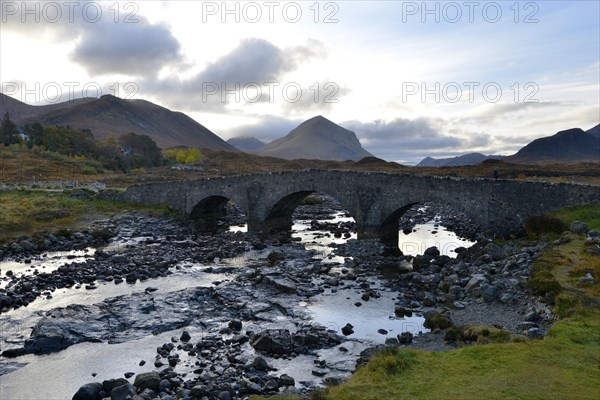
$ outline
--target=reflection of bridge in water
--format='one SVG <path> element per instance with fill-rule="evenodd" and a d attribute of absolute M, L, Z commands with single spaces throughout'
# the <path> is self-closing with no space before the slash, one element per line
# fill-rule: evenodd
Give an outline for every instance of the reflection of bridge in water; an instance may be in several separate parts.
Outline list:
<path fill-rule="evenodd" d="M 433 202 L 449 205 L 467 215 L 484 230 L 500 235 L 521 230 L 522 223 L 527 217 L 567 206 L 590 204 L 600 204 L 600 188 L 596 186 L 474 178 L 460 178 L 372 172 L 357 172 L 330 170 L 305 170 L 258 174 L 251 174 L 198 180 L 174 181 L 133 185 L 123 195 L 124 200 L 147 204 L 165 204 L 194 218 L 212 218 L 224 215 L 226 203 L 230 200 L 246 213 L 249 231 L 270 231 L 289 230 L 292 225 L 292 214 L 297 205 L 307 196 L 315 192 L 327 194 L 335 198 L 355 218 L 358 231 L 358 238 L 378 238 L 387 243 L 398 243 L 398 220 L 410 207 L 422 202 Z"/>

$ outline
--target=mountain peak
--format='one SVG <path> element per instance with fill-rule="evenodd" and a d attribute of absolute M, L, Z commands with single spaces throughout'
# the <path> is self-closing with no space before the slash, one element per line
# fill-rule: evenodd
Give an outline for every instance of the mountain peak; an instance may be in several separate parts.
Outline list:
<path fill-rule="evenodd" d="M 258 155 L 277 157 L 287 159 L 314 159 L 343 161 L 348 160 L 357 161 L 372 154 L 363 149 L 354 132 L 348 130 L 319 115 L 305 121 L 288 133 L 285 137 L 275 140 L 256 152 Z"/>
<path fill-rule="evenodd" d="M 260 149 L 264 147 L 265 143 L 254 137 L 244 136 L 236 137 L 228 139 L 227 143 L 233 146 L 239 150 L 245 152 L 252 152 Z"/>

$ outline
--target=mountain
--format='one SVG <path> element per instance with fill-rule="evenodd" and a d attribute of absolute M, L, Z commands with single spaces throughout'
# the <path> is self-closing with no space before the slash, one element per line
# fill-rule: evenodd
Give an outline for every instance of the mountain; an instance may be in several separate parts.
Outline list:
<path fill-rule="evenodd" d="M 504 160 L 514 163 L 519 163 L 556 162 L 600 161 L 600 137 L 594 135 L 577 128 L 568 130 L 561 131 L 552 136 L 540 138 L 533 141 L 521 149 L 514 155 L 508 157 Z M 591 131 L 598 130 L 595 126 Z"/>
<path fill-rule="evenodd" d="M 373 157 L 370 153 L 363 149 L 354 132 L 348 130 L 321 116 L 316 116 L 304 122 L 290 132 L 284 137 L 271 142 L 254 153 L 263 156 L 269 156 L 287 159 L 306 159 L 337 160 L 341 161 L 348 160 L 356 161 L 366 157 Z"/>
<path fill-rule="evenodd" d="M 37 116 L 15 121 L 22 125 L 26 123 L 39 122 L 43 125 L 54 125 L 69 126 L 73 128 L 90 129 L 96 139 L 101 140 L 111 134 L 118 136 L 131 132 L 148 135 L 162 148 L 177 146 L 186 146 L 233 152 L 240 151 L 224 141 L 215 134 L 182 112 L 175 112 L 145 100 L 123 99 L 109 95 L 105 95 L 97 99 L 57 110 Z"/>
<path fill-rule="evenodd" d="M 243 152 L 249 152 L 247 153 L 253 152 L 262 148 L 265 146 L 265 143 L 256 138 L 252 137 L 234 137 L 236 138 L 231 138 L 227 140 L 227 144 L 228 143 L 239 150 Z"/>
<path fill-rule="evenodd" d="M 473 165 L 478 164 L 486 160 L 491 159 L 501 159 L 505 156 L 491 155 L 487 156 L 483 154 L 479 153 L 470 153 L 463 155 L 459 156 L 450 158 L 446 158 L 436 159 L 431 157 L 427 157 L 422 160 L 417 166 L 422 167 L 439 167 L 458 166 Z"/>
<path fill-rule="evenodd" d="M 596 137 L 600 137 L 600 124 L 592 128 L 585 132 L 592 135 Z"/>
<path fill-rule="evenodd" d="M 0 92 L 0 115 L 2 116 L 8 111 L 11 120 L 17 122 L 29 118 L 35 118 L 40 116 L 57 110 L 69 108 L 96 100 L 95 98 L 85 98 L 75 99 L 70 101 L 47 105 L 39 106 L 30 105 L 15 99 Z"/>

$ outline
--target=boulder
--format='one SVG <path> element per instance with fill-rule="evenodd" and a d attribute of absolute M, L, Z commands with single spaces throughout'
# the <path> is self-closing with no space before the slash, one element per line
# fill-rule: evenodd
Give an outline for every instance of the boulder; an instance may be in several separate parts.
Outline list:
<path fill-rule="evenodd" d="M 410 344 L 413 340 L 413 334 L 410 332 L 403 332 L 397 336 L 397 341 L 398 339 L 399 344 L 403 345 L 406 344 Z"/>
<path fill-rule="evenodd" d="M 440 251 L 439 250 L 436 246 L 432 246 L 432 247 L 427 248 L 424 253 L 424 256 L 436 257 L 440 255 Z"/>
<path fill-rule="evenodd" d="M 470 279 L 465 287 L 465 289 L 468 293 L 472 293 L 474 288 L 480 287 L 482 283 L 486 282 L 486 280 L 487 280 L 485 276 L 481 274 L 475 274 Z"/>
<path fill-rule="evenodd" d="M 74 344 L 86 341 L 86 338 L 70 328 L 77 323 L 71 323 L 69 317 L 60 321 L 48 319 L 43 319 L 36 324 L 33 329 L 29 339 L 26 340 L 24 347 L 26 353 L 42 354 L 46 354 L 59 351 L 65 349 Z"/>
<path fill-rule="evenodd" d="M 253 362 L 252 364 L 254 368 L 258 371 L 267 371 L 269 370 L 269 366 L 266 360 L 262 357 L 256 357 Z"/>
<path fill-rule="evenodd" d="M 138 388 L 141 392 L 146 389 L 150 389 L 155 391 L 159 390 L 160 381 L 161 381 L 159 373 L 155 371 L 151 372 L 143 373 L 137 375 L 134 382 L 134 386 Z"/>
<path fill-rule="evenodd" d="M 346 336 L 348 336 L 354 333 L 353 329 L 353 325 L 352 325 L 349 323 L 347 323 L 341 330 L 343 335 Z"/>
<path fill-rule="evenodd" d="M 136 395 L 136 391 L 134 387 L 129 383 L 127 383 L 127 384 L 116 387 L 110 391 L 111 400 L 125 400 L 130 396 L 132 397 Z"/>
<path fill-rule="evenodd" d="M 180 337 L 180 340 L 183 342 L 187 342 L 191 340 L 191 336 L 187 331 L 183 331 Z"/>
<path fill-rule="evenodd" d="M 192 398 L 202 398 L 210 395 L 210 391 L 208 387 L 205 385 L 197 385 L 192 388 L 190 394 Z"/>
<path fill-rule="evenodd" d="M 281 355 L 290 353 L 292 350 L 292 338 L 290 332 L 285 329 L 269 329 L 271 330 L 266 330 L 254 335 L 250 339 L 250 343 L 254 349 L 260 352 L 271 354 Z"/>
<path fill-rule="evenodd" d="M 589 230 L 587 224 L 581 221 L 573 221 L 571 224 L 570 228 L 571 232 L 572 232 L 579 235 L 585 235 L 587 234 Z"/>
<path fill-rule="evenodd" d="M 279 385 L 280 387 L 291 386 L 295 386 L 295 382 L 294 378 L 286 374 L 284 374 L 279 377 Z"/>
<path fill-rule="evenodd" d="M 94 383 L 89 383 L 82 386 L 79 389 L 72 398 L 72 400 L 100 400 L 100 393 L 103 388 L 102 384 L 98 382 L 92 382 Z"/>
<path fill-rule="evenodd" d="M 125 385 L 129 383 L 126 378 L 118 378 L 116 379 L 112 379 L 106 380 L 102 382 L 103 390 L 107 393 L 111 393 L 114 388 Z"/>

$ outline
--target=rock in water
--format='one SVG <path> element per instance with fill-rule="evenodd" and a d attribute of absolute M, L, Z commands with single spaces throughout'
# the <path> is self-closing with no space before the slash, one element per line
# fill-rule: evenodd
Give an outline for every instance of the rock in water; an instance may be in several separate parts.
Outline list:
<path fill-rule="evenodd" d="M 79 389 L 72 398 L 72 400 L 98 400 L 100 397 L 100 393 L 103 387 L 101 383 L 97 382 L 92 382 L 94 383 L 89 383 L 82 386 Z"/>
<path fill-rule="evenodd" d="M 352 334 L 353 333 L 354 333 L 353 329 L 353 325 L 352 325 L 348 323 L 341 329 L 343 335 L 347 336 Z"/>
<path fill-rule="evenodd" d="M 181 336 L 180 339 L 183 342 L 187 342 L 191 340 L 191 336 L 187 331 L 183 331 Z"/>
<path fill-rule="evenodd" d="M 292 338 L 290 333 L 288 330 L 278 329 L 270 329 L 272 330 L 267 330 L 255 335 L 250 339 L 250 343 L 255 350 L 279 355 L 290 353 L 292 350 Z"/>

